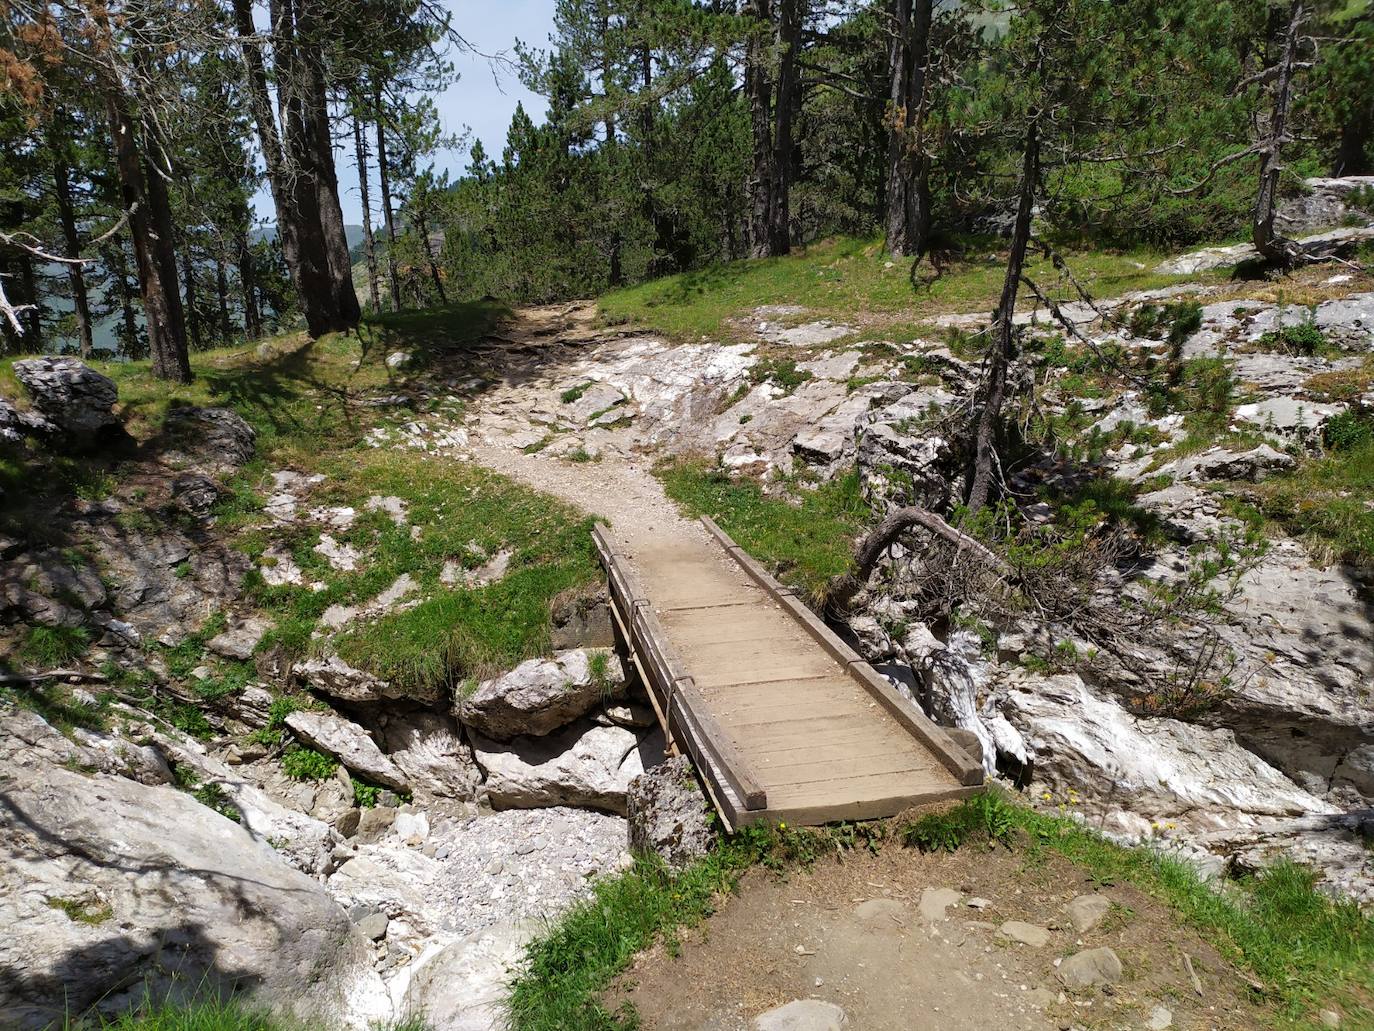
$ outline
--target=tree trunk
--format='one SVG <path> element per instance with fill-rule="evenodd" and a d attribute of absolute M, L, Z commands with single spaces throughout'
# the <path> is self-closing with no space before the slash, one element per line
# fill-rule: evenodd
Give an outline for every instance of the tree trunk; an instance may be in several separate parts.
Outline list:
<path fill-rule="evenodd" d="M 1337 177 L 1350 176 L 1364 176 L 1374 174 L 1374 162 L 1371 158 L 1371 141 L 1374 137 L 1374 110 L 1365 109 L 1351 116 L 1342 127 L 1339 146 L 1333 165 L 1332 174 Z"/>
<path fill-rule="evenodd" d="M 380 87 L 374 87 L 374 106 L 378 116 L 376 127 L 377 154 L 384 227 L 387 235 L 387 270 L 391 309 L 395 313 L 401 308 L 400 288 L 395 257 L 396 233 L 391 197 L 385 131 L 382 114 L 382 101 Z"/>
<path fill-rule="evenodd" d="M 244 313 L 244 333 L 247 340 L 255 340 L 261 337 L 263 331 L 260 306 L 257 292 L 255 264 L 246 232 L 241 232 L 236 240 L 237 262 L 240 283 L 241 301 Z"/>
<path fill-rule="evenodd" d="M 1030 236 L 1039 172 L 1039 154 L 1038 113 L 1033 112 L 1028 122 L 1025 139 L 1019 201 L 1002 292 L 991 329 L 994 338 L 986 361 L 987 383 L 975 431 L 973 464 L 967 507 L 969 515 L 975 514 L 987 504 L 997 463 L 996 447 L 1007 374 L 1013 347 L 1013 317 Z"/>
<path fill-rule="evenodd" d="M 252 0 L 233 0 L 235 24 L 246 72 L 248 92 L 264 158 L 276 216 L 278 240 L 306 319 L 308 332 L 315 338 L 338 327 L 327 261 L 318 239 L 305 239 L 305 211 L 301 208 L 303 177 L 285 149 L 277 127 L 265 67 L 252 19 Z M 293 70 L 290 58 L 291 30 L 286 11 L 276 2 L 272 6 L 274 33 L 278 41 L 279 98 L 283 112 L 287 111 Z"/>
<path fill-rule="evenodd" d="M 925 251 L 931 225 L 929 178 L 929 162 L 923 152 L 922 135 L 926 108 L 933 0 L 893 0 L 894 33 L 889 52 L 890 88 L 890 119 L 885 224 L 887 250 L 895 257 L 919 255 Z"/>
<path fill-rule="evenodd" d="M 217 330 L 220 344 L 227 344 L 233 336 L 233 327 L 229 309 L 228 290 L 225 255 L 221 254 L 216 262 L 216 289 L 218 316 L 218 325 Z"/>
<path fill-rule="evenodd" d="M 23 342 L 25 351 L 36 352 L 41 348 L 42 306 L 32 256 L 26 251 L 20 250 L 18 255 L 22 301 L 27 307 L 21 312 L 19 317 L 24 326 Z"/>
<path fill-rule="evenodd" d="M 317 7 L 321 0 L 296 0 L 299 51 L 297 66 L 302 78 L 299 94 L 302 120 L 304 150 L 301 157 L 317 196 L 317 205 L 339 330 L 355 329 L 362 315 L 353 282 L 352 263 L 342 211 L 333 152 L 325 73 L 321 59 L 322 43 Z"/>
<path fill-rule="evenodd" d="M 441 276 L 431 244 L 429 227 L 427 221 L 422 217 L 417 219 L 416 229 L 419 233 L 422 247 L 432 282 L 441 304 L 447 304 L 447 299 Z"/>
<path fill-rule="evenodd" d="M 66 155 L 59 144 L 54 150 L 54 191 L 67 257 L 79 259 L 81 245 L 75 219 Z M 93 330 L 83 264 L 73 263 L 66 266 L 73 302 L 78 333 L 80 356 L 89 359 L 93 350 Z"/>
<path fill-rule="evenodd" d="M 1263 259 L 1272 262 L 1288 264 L 1296 256 L 1296 245 L 1276 231 L 1275 225 L 1280 181 L 1283 170 L 1281 151 L 1286 139 L 1286 126 L 1292 95 L 1302 25 L 1305 17 L 1303 0 L 1295 0 L 1290 9 L 1272 96 L 1272 106 L 1267 135 L 1260 145 L 1259 185 L 1252 222 L 1252 243 Z"/>
<path fill-rule="evenodd" d="M 1010 575 L 1011 570 L 1006 562 L 980 542 L 952 526 L 937 514 L 915 505 L 893 510 L 868 534 L 855 543 L 852 569 L 832 580 L 826 591 L 826 606 L 830 611 L 842 614 L 848 609 L 854 597 L 865 587 L 878 560 L 901 535 L 913 527 L 919 526 L 947 540 L 973 555 L 990 568 L 1002 575 Z"/>
<path fill-rule="evenodd" d="M 378 273 L 375 244 L 373 237 L 370 203 L 368 175 L 368 159 L 367 146 L 361 118 L 355 114 L 353 124 L 356 161 L 358 171 L 360 195 L 369 298 L 373 312 L 380 312 L 380 303 Z"/>
<path fill-rule="evenodd" d="M 773 167 L 773 187 L 770 200 L 770 255 L 782 255 L 790 252 L 790 191 L 793 163 L 793 128 L 796 106 L 799 100 L 798 54 L 802 24 L 800 0 L 778 0 L 778 39 L 780 55 L 774 108 Z"/>
<path fill-rule="evenodd" d="M 137 317 L 133 302 L 134 290 L 129 281 L 126 250 L 123 238 L 117 235 L 109 240 L 104 251 L 106 262 L 110 270 L 120 302 L 121 318 L 121 334 L 124 347 L 124 356 L 135 360 L 143 356 L 139 344 Z"/>
<path fill-rule="evenodd" d="M 153 373 L 160 378 L 181 382 L 191 381 L 183 308 L 177 286 L 177 266 L 171 215 L 165 185 L 156 170 L 149 169 L 138 148 L 143 134 L 130 114 L 117 82 L 105 86 L 105 103 L 110 124 L 122 197 L 137 265 Z"/>
<path fill-rule="evenodd" d="M 767 257 L 771 249 L 770 229 L 772 224 L 773 162 L 772 111 L 771 105 L 772 87 L 768 66 L 768 40 L 772 17 L 770 0 L 748 0 L 746 10 L 752 21 L 746 52 L 744 87 L 750 110 L 752 146 L 752 168 L 749 184 L 749 248 L 751 257 Z"/>
<path fill-rule="evenodd" d="M 181 272 L 183 280 L 184 307 L 189 345 L 193 348 L 199 350 L 203 344 L 198 306 L 196 283 L 192 248 L 189 239 L 184 244 L 181 255 Z"/>
<path fill-rule="evenodd" d="M 613 213 L 610 222 L 608 285 L 614 288 L 623 284 L 622 254 L 623 246 L 618 220 Z M 613 182 L 617 166 L 617 129 L 613 110 L 608 110 L 604 120 L 605 132 L 605 146 L 608 169 Z M 602 80 L 603 92 L 608 91 L 612 76 L 610 52 L 607 42 L 610 32 L 609 14 L 603 13 L 600 22 L 602 64 L 600 69 Z"/>

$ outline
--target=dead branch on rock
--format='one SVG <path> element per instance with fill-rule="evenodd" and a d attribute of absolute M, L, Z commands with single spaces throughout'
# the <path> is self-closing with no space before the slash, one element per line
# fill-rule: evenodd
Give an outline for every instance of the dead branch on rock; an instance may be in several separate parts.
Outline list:
<path fill-rule="evenodd" d="M 854 569 L 836 578 L 826 591 L 827 605 L 837 612 L 844 612 L 855 597 L 866 585 L 874 567 L 882 556 L 902 534 L 918 525 L 949 541 L 1003 575 L 1011 575 L 1012 569 L 1001 558 L 974 538 L 952 526 L 938 515 L 918 506 L 906 506 L 893 511 L 872 531 L 857 543 L 854 552 Z"/>

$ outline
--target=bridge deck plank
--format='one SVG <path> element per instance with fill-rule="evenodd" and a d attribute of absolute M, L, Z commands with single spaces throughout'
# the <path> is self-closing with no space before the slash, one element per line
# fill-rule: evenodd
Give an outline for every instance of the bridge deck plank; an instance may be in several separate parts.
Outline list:
<path fill-rule="evenodd" d="M 650 646 L 690 679 L 694 696 L 705 706 L 718 733 L 728 739 L 732 753 L 766 792 L 765 809 L 745 812 L 729 788 L 713 792 L 731 826 L 758 818 L 804 823 L 873 818 L 893 814 L 912 805 L 961 796 L 969 791 L 936 752 L 876 697 L 833 642 L 828 647 L 763 573 L 728 552 L 726 543 L 708 539 L 700 542 L 640 545 L 615 558 L 628 562 L 665 639 Z"/>

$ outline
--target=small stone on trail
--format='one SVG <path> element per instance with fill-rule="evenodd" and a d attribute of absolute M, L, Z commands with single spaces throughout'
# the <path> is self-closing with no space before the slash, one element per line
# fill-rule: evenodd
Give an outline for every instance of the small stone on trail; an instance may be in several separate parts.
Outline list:
<path fill-rule="evenodd" d="M 871 899 L 857 905 L 853 912 L 859 923 L 871 931 L 894 931 L 906 927 L 909 909 L 903 904 L 893 899 Z"/>
<path fill-rule="evenodd" d="M 1339 1014 L 1333 1010 L 1325 1009 L 1320 1011 L 1319 1018 L 1323 1026 L 1335 1029 L 1340 1027 L 1342 1022 Z"/>
<path fill-rule="evenodd" d="M 939 921 L 947 918 L 946 910 L 950 906 L 958 903 L 961 897 L 960 893 L 952 889 L 944 888 L 927 888 L 923 890 L 919 906 L 920 917 L 926 921 Z"/>
<path fill-rule="evenodd" d="M 1064 958 L 1058 967 L 1058 977 L 1068 989 L 1075 990 L 1116 983 L 1122 977 L 1122 966 L 1115 952 L 1108 946 L 1083 951 Z"/>
<path fill-rule="evenodd" d="M 991 901 L 980 897 L 975 897 L 968 900 L 966 903 L 967 907 L 977 910 L 983 910 L 992 905 Z"/>
<path fill-rule="evenodd" d="M 752 1024 L 754 1031 L 838 1031 L 848 1025 L 847 1016 L 839 1006 L 821 1000 L 810 999 L 794 1001 L 768 1011 L 755 1018 Z"/>
<path fill-rule="evenodd" d="M 1105 918 L 1111 907 L 1111 900 L 1103 895 L 1094 894 L 1077 896 L 1066 907 L 1069 919 L 1075 931 L 1082 934 L 1092 930 Z"/>
<path fill-rule="evenodd" d="M 1000 933 L 1010 939 L 1032 947 L 1041 947 L 1049 943 L 1051 936 L 1050 932 L 1045 928 L 1022 921 L 1007 921 L 1000 926 Z"/>
<path fill-rule="evenodd" d="M 1146 1026 L 1149 1031 L 1164 1031 L 1173 1026 L 1173 1012 L 1166 1007 L 1162 1006 L 1157 1006 L 1152 1010 Z"/>

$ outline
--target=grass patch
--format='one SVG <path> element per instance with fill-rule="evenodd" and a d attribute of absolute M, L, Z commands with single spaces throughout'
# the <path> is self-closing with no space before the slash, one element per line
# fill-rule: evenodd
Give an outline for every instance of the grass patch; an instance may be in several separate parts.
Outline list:
<path fill-rule="evenodd" d="M 1366 568 L 1374 567 L 1374 509 L 1369 508 L 1369 500 L 1374 497 L 1374 424 L 1352 422 L 1341 431 L 1344 447 L 1331 447 L 1324 456 L 1303 460 L 1292 472 L 1276 474 L 1258 484 L 1246 485 L 1243 499 L 1263 517 L 1299 539 L 1313 556 L 1323 562 L 1346 562 Z"/>
<path fill-rule="evenodd" d="M 47 900 L 48 907 L 63 912 L 71 921 L 91 926 L 98 926 L 112 917 L 113 913 L 112 907 L 107 903 L 94 898 L 72 898 L 52 897 Z"/>
<path fill-rule="evenodd" d="M 36 626 L 30 628 L 24 640 L 18 648 L 17 655 L 20 661 L 35 670 L 46 670 L 67 665 L 84 655 L 89 648 L 91 635 L 85 628 L 60 626 Z"/>
<path fill-rule="evenodd" d="M 1287 1019 L 1302 1023 L 1319 1006 L 1341 1005 L 1350 1027 L 1374 1015 L 1367 1007 L 1374 980 L 1374 923 L 1352 904 L 1332 901 L 1315 889 L 1313 875 L 1299 867 L 1281 864 L 1220 894 L 1190 866 L 1161 852 L 1112 844 L 1071 819 L 1043 814 L 1013 803 L 999 792 L 989 791 L 906 825 L 864 824 L 815 829 L 751 827 L 722 842 L 716 850 L 675 876 L 653 857 L 640 857 L 629 871 L 596 883 L 593 897 L 570 909 L 549 931 L 528 946 L 522 972 L 513 983 L 509 1000 L 511 1025 L 517 1031 L 626 1031 L 639 1025 L 634 1011 L 608 1012 L 600 996 L 640 951 L 661 940 L 675 954 L 679 929 L 701 923 L 737 888 L 740 876 L 756 863 L 779 871 L 864 847 L 876 851 L 893 836 L 909 846 L 935 851 L 972 847 L 1005 847 L 1021 853 L 1029 864 L 1043 851 L 1058 852 L 1103 883 L 1127 881 L 1169 906 L 1181 921 L 1198 929 L 1231 961 L 1252 972 Z"/>
<path fill-rule="evenodd" d="M 832 578 L 849 570 L 854 539 L 865 530 L 870 511 L 861 494 L 858 473 L 853 470 L 810 489 L 800 489 L 798 503 L 766 495 L 758 482 L 745 478 L 733 478 L 721 470 L 693 462 L 671 462 L 656 469 L 669 497 L 691 518 L 709 515 L 738 543 L 788 585 L 803 589 L 816 598 Z"/>
<path fill-rule="evenodd" d="M 600 311 L 609 322 L 634 322 L 679 338 L 748 336 L 748 330 L 735 322 L 742 313 L 763 305 L 802 305 L 807 309 L 803 320 L 828 317 L 849 324 L 863 312 L 860 335 L 908 327 L 938 314 L 993 310 L 1002 285 L 1006 262 L 1002 254 L 988 255 L 988 242 L 969 247 L 967 257 L 952 264 L 944 276 L 914 292 L 909 281 L 910 261 L 892 262 L 877 239 L 838 237 L 805 246 L 784 257 L 740 261 L 663 278 L 610 292 L 599 298 Z M 1144 251 L 1117 253 L 1094 251 L 1067 255 L 1076 277 L 1097 297 L 1209 278 L 1159 275 L 1150 271 L 1162 255 Z M 1059 300 L 1074 300 L 1072 288 L 1062 282 L 1049 262 L 1040 257 L 1028 263 L 1027 274 L 1051 289 Z"/>
<path fill-rule="evenodd" d="M 289 624 L 308 630 L 329 605 L 369 600 L 405 573 L 418 581 L 420 604 L 352 627 L 335 642 L 340 655 L 351 664 L 412 688 L 428 689 L 519 662 L 546 649 L 550 628 L 550 603 L 556 593 L 594 581 L 600 574 L 590 536 L 591 521 L 577 510 L 497 474 L 459 463 L 438 463 L 420 456 L 387 452 L 352 457 L 347 472 L 341 466 L 326 484 L 328 503 L 358 505 L 370 494 L 395 495 L 408 501 L 409 521 L 422 529 L 418 537 L 380 514 L 361 519 L 340 537 L 369 556 L 365 568 L 344 574 L 321 565 L 307 547 L 300 558 L 313 563 L 307 573 L 328 585 L 320 592 L 297 588 L 260 588 L 261 602 L 278 608 Z M 456 559 L 470 565 L 505 548 L 513 551 L 507 576 L 485 586 L 469 589 L 447 586 L 439 579 L 445 562 Z"/>
<path fill-rule="evenodd" d="M 560 402 L 564 404 L 570 404 L 579 400 L 593 384 L 592 381 L 587 381 L 564 391 L 560 394 Z"/>

